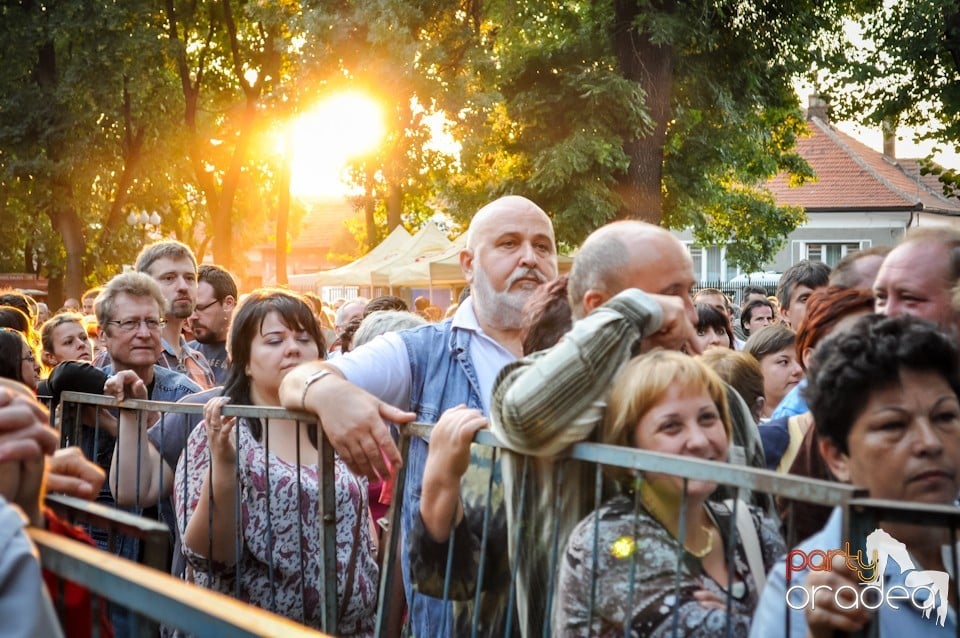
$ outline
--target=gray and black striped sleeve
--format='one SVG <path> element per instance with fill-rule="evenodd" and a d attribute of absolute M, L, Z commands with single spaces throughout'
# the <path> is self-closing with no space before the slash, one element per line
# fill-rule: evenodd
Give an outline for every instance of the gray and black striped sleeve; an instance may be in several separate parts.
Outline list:
<path fill-rule="evenodd" d="M 540 456 L 553 456 L 574 443 L 585 440 L 602 419 L 605 398 L 618 371 L 630 359 L 643 337 L 659 330 L 662 322 L 662 310 L 653 299 L 638 289 L 628 289 L 618 294 L 574 325 L 559 343 L 547 351 L 535 354 L 508 365 L 500 373 L 495 383 L 491 404 L 491 430 L 518 452 Z"/>

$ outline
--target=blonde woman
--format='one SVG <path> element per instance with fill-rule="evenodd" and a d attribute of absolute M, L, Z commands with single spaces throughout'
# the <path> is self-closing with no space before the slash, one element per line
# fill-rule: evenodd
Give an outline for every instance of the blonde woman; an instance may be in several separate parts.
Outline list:
<path fill-rule="evenodd" d="M 709 481 L 685 480 L 672 475 L 648 473 L 639 478 L 626 470 L 611 468 L 609 474 L 624 490 L 575 527 L 560 566 L 557 635 L 569 636 L 671 635 L 692 636 L 721 636 L 729 624 L 735 637 L 745 635 L 760 592 L 749 560 L 761 556 L 764 573 L 785 550 L 775 522 L 762 516 L 758 509 L 748 509 L 756 534 L 750 551 L 738 537 L 734 543 L 733 562 L 727 561 L 732 512 L 726 505 L 708 500 L 718 485 Z M 632 360 L 619 375 L 612 389 L 604 423 L 599 433 L 599 442 L 715 461 L 726 461 L 731 428 L 724 384 L 714 372 L 695 359 L 677 352 L 655 351 Z M 592 610 L 589 593 L 595 579 L 597 593 Z M 685 534 L 680 538 L 680 517 L 685 519 Z"/>

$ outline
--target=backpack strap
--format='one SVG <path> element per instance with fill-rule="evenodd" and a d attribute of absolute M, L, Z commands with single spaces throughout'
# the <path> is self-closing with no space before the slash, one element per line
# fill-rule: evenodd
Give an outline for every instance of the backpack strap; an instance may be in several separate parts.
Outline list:
<path fill-rule="evenodd" d="M 766 578 L 759 536 L 751 514 L 748 505 L 741 500 L 735 504 L 732 498 L 723 502 L 731 512 L 736 511 L 736 519 L 738 534 L 744 549 L 748 565 L 756 584 L 758 595 L 763 590 Z"/>

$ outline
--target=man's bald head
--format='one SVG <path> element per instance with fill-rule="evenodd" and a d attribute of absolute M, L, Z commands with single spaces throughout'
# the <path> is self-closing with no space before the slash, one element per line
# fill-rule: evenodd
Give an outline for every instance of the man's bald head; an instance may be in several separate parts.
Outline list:
<path fill-rule="evenodd" d="M 472 218 L 466 236 L 466 249 L 475 250 L 482 240 L 483 236 L 497 229 L 504 219 L 510 218 L 516 215 L 531 214 L 543 218 L 549 225 L 550 240 L 555 243 L 552 224 L 544 211 L 532 201 L 522 196 L 511 195 L 499 198 L 482 207 Z"/>
<path fill-rule="evenodd" d="M 588 298 L 591 293 L 600 293 L 600 303 L 628 288 L 638 288 L 649 293 L 689 297 L 689 291 L 695 282 L 692 269 L 692 261 L 685 246 L 665 229 L 648 223 L 634 220 L 626 220 L 605 225 L 590 235 L 584 242 L 575 256 L 569 284 L 571 306 L 576 318 L 583 317 L 597 305 Z"/>

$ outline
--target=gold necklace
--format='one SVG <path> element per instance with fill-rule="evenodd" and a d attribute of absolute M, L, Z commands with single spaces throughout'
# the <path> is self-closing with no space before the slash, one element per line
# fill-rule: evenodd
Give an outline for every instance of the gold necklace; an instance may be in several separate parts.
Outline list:
<path fill-rule="evenodd" d="M 657 496 L 647 497 L 648 494 L 653 494 L 653 490 L 645 487 L 649 483 L 643 482 L 640 486 L 640 499 L 651 515 L 663 525 L 669 532 L 669 528 L 666 525 L 666 518 L 658 508 L 653 504 L 657 500 Z M 706 541 L 703 548 L 699 550 L 694 550 L 684 543 L 682 545 L 685 550 L 697 559 L 701 559 L 710 554 L 713 548 L 713 529 L 705 525 L 701 525 L 701 529 L 706 535 Z"/>

